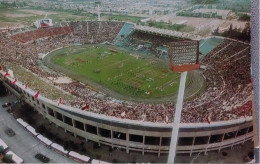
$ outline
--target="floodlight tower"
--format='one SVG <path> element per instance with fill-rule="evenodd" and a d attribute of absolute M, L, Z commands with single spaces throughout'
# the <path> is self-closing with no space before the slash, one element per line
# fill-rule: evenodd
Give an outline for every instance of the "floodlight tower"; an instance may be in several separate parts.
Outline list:
<path fill-rule="evenodd" d="M 100 8 L 101 2 L 100 1 L 96 1 L 95 4 L 97 7 L 98 21 L 100 21 Z"/>
<path fill-rule="evenodd" d="M 201 68 L 200 67 L 199 60 L 199 41 L 183 41 L 179 42 L 171 42 L 169 45 L 169 53 L 168 51 L 170 69 L 175 72 L 181 72 L 181 76 L 178 94 L 176 106 L 175 111 L 174 120 L 172 128 L 172 131 L 170 147 L 168 158 L 168 164 L 173 164 L 175 158 L 178 139 L 179 128 L 181 116 L 181 111 L 182 111 L 184 95 L 187 72 L 190 71 Z"/>

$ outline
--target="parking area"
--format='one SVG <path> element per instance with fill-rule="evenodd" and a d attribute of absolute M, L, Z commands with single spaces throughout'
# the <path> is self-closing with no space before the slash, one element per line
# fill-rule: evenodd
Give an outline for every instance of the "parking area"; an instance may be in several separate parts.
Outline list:
<path fill-rule="evenodd" d="M 0 131 L 3 133 L 0 133 L 0 138 L 8 145 L 9 149 L 16 153 L 17 155 L 23 159 L 25 163 L 37 163 L 42 162 L 34 157 L 36 154 L 40 153 L 49 158 L 51 163 L 75 163 L 75 161 L 69 158 L 63 156 L 48 148 L 44 145 L 41 143 L 29 133 L 23 129 L 21 125 L 14 119 L 12 115 L 7 112 L 7 111 L 9 107 L 5 108 L 2 107 L 2 104 L 6 102 L 12 102 L 16 100 L 13 97 L 9 96 L 5 97 L 0 97 Z M 7 130 L 7 129 L 11 129 L 15 132 L 14 136 L 10 137 L 5 133 L 3 132 Z"/>

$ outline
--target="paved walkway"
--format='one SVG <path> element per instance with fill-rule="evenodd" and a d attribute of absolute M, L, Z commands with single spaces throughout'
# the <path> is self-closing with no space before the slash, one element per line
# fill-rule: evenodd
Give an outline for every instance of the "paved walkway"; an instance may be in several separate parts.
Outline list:
<path fill-rule="evenodd" d="M 1 133 L 0 134 L 0 138 L 8 145 L 9 149 L 19 156 L 19 157 L 23 159 L 25 163 L 39 163 L 40 161 L 34 157 L 37 153 L 41 153 L 49 158 L 51 163 L 75 163 L 75 161 L 62 155 L 57 153 L 49 148 L 45 147 L 45 145 L 44 144 L 40 142 L 35 138 L 28 132 L 16 121 L 12 115 L 8 113 L 6 108 L 2 108 L 2 104 L 5 102 L 10 102 L 13 98 L 10 96 L 6 97 L 0 97 L 0 129 Z M 12 137 L 8 137 L 4 132 L 7 128 L 11 128 L 16 134 L 16 135 Z"/>

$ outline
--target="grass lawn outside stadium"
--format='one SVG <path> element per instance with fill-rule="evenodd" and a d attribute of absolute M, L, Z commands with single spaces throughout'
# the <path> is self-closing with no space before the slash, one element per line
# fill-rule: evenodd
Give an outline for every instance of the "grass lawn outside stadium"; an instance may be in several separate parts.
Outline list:
<path fill-rule="evenodd" d="M 44 60 L 46 64 L 56 71 L 60 72 L 76 80 L 78 80 L 94 88 L 101 89 L 95 86 L 103 86 L 101 90 L 108 94 L 110 90 L 116 92 L 119 94 L 137 98 L 143 98 L 147 99 L 152 98 L 166 97 L 172 95 L 176 95 L 178 90 L 180 77 L 180 73 L 171 72 L 168 68 L 168 62 L 152 57 L 143 58 L 136 54 L 131 53 L 113 46 L 100 44 L 93 44 L 89 45 L 74 46 L 60 49 L 50 53 L 48 55 Z M 187 84 L 190 82 L 188 77 Z"/>

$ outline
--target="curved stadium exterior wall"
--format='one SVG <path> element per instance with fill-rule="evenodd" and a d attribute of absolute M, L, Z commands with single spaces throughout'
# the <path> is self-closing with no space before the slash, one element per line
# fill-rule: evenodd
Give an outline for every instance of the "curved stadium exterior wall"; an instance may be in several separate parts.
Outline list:
<path fill-rule="evenodd" d="M 158 153 L 159 156 L 162 153 L 168 153 L 170 141 L 172 124 L 147 122 L 123 119 L 116 118 L 84 111 L 64 105 L 59 105 L 51 100 L 40 95 L 37 99 L 34 99 L 35 91 L 29 88 L 24 90 L 24 85 L 18 81 L 13 87 L 10 83 L 14 80 L 8 77 L 4 78 L 3 76 L 5 72 L 1 71 L 1 80 L 9 93 L 26 102 L 51 122 L 62 128 L 66 131 L 72 132 L 76 136 L 80 136 L 84 138 L 98 143 L 120 148 L 125 149 L 127 153 L 130 151 L 139 151 L 143 153 L 148 152 Z M 224 148 L 231 147 L 249 140 L 253 139 L 253 133 L 252 116 L 235 120 L 206 123 L 182 123 L 180 127 L 179 138 L 177 149 L 177 153 L 188 153 L 205 152 L 215 150 L 219 151 Z"/>

